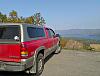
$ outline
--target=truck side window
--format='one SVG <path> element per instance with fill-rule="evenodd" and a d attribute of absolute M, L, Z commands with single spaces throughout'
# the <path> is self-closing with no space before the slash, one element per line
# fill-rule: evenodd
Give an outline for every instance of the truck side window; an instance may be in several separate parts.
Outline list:
<path fill-rule="evenodd" d="M 51 29 L 46 28 L 48 29 L 46 29 L 48 32 L 49 37 L 53 37 L 55 34 L 53 30 Z"/>
<path fill-rule="evenodd" d="M 50 30 L 51 36 L 54 36 L 55 34 L 55 33 L 51 28 Z"/>
<path fill-rule="evenodd" d="M 27 30 L 29 37 L 32 38 L 45 37 L 44 29 L 43 28 L 33 27 L 28 27 Z"/>
<path fill-rule="evenodd" d="M 48 32 L 49 37 L 52 37 L 51 34 L 50 30 L 47 28 L 46 29 Z"/>

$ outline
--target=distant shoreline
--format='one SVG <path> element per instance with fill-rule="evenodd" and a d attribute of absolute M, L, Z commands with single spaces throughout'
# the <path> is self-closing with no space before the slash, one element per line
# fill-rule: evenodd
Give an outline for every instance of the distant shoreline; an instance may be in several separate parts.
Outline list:
<path fill-rule="evenodd" d="M 86 35 L 74 34 L 67 34 L 65 35 L 61 35 L 62 37 L 73 38 L 86 39 L 94 40 L 98 40 L 99 41 L 100 40 L 100 36 L 98 35 Z"/>
<path fill-rule="evenodd" d="M 73 37 L 66 37 L 60 36 L 63 38 L 67 39 L 71 39 L 80 41 L 89 43 L 90 44 L 95 44 L 93 43 L 97 44 L 100 44 L 100 40 L 92 39 L 85 38 Z"/>
<path fill-rule="evenodd" d="M 56 30 L 56 33 L 58 33 L 63 37 L 77 38 L 87 39 L 100 40 L 100 29 L 70 29 L 68 30 Z"/>

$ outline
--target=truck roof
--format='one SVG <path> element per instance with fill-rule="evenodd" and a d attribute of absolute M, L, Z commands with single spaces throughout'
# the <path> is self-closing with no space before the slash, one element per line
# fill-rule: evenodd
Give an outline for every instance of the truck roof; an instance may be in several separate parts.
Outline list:
<path fill-rule="evenodd" d="M 18 25 L 29 26 L 27 25 L 32 26 L 40 27 L 44 27 L 45 26 L 40 26 L 32 24 L 22 23 L 0 23 L 0 26 L 9 25 L 9 26 L 12 25 Z"/>
<path fill-rule="evenodd" d="M 20 25 L 25 23 L 0 23 L 0 25 Z"/>
<path fill-rule="evenodd" d="M 0 25 L 32 25 L 37 26 L 33 24 L 22 23 L 0 23 Z"/>

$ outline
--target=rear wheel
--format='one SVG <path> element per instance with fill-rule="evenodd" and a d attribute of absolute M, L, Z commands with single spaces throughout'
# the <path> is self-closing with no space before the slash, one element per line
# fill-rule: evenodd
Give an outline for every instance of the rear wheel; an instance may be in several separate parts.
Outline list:
<path fill-rule="evenodd" d="M 44 66 L 44 58 L 43 54 L 39 53 L 37 58 L 36 61 L 36 74 L 37 76 L 41 74 L 43 72 Z"/>
<path fill-rule="evenodd" d="M 43 73 L 44 65 L 44 57 L 42 53 L 39 53 L 36 59 L 36 74 L 34 71 L 34 63 L 33 65 L 29 70 L 25 71 L 27 74 L 33 74 L 37 76 L 41 75 L 42 71 Z"/>

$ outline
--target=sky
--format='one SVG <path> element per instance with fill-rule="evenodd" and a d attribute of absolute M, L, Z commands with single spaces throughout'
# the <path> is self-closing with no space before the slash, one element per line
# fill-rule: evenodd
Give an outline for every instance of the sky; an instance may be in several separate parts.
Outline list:
<path fill-rule="evenodd" d="M 46 26 L 51 28 L 55 30 L 59 30 L 74 29 L 100 29 L 100 0 L 0 0 L 0 12 L 1 12 L 8 15 L 10 11 L 15 10 L 17 11 L 19 16 L 27 17 L 32 15 L 36 13 L 36 12 L 40 12 L 42 16 L 43 16 L 46 21 Z"/>

